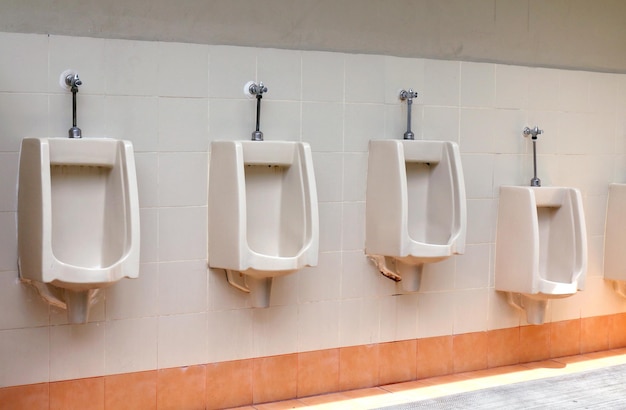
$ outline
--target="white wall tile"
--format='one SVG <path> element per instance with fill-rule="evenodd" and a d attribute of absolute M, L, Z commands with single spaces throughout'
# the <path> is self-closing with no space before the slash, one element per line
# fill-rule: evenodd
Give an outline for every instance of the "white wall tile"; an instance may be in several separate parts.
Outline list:
<path fill-rule="evenodd" d="M 208 157 L 206 153 L 178 153 L 160 153 L 158 157 L 158 172 L 159 206 L 165 207 L 172 206 L 202 206 L 207 204 L 207 161 Z"/>
<path fill-rule="evenodd" d="M 206 312 L 202 313 L 197 313 L 180 315 L 162 316 L 158 318 L 158 368 L 166 368 L 207 363 L 208 353 L 208 317 Z"/>
<path fill-rule="evenodd" d="M 132 96 L 145 96 L 158 95 L 158 42 L 142 42 L 126 40 L 105 40 L 105 75 L 106 93 L 110 95 Z"/>
<path fill-rule="evenodd" d="M 0 272 L 0 299 L 5 307 L 0 315 L 0 329 L 27 328 L 48 325 L 49 319 L 48 304 L 38 294 L 34 287 L 22 282 L 17 271 Z"/>
<path fill-rule="evenodd" d="M 456 300 L 456 294 L 453 292 L 434 292 L 420 294 L 418 301 L 418 337 L 423 338 L 447 335 L 452 335 L 454 330 L 454 324 Z"/>
<path fill-rule="evenodd" d="M 298 309 L 298 351 L 308 351 L 326 349 L 332 348 L 337 346 L 339 341 L 339 317 L 337 314 L 340 308 L 341 302 L 338 300 L 324 301 L 301 304 Z"/>
<path fill-rule="evenodd" d="M 494 151 L 494 111 L 485 109 L 476 109 L 464 108 L 460 110 L 460 150 L 464 153 L 481 153 Z"/>
<path fill-rule="evenodd" d="M 365 202 L 352 202 L 343 204 L 342 233 L 342 250 L 363 250 L 365 245 Z"/>
<path fill-rule="evenodd" d="M 4 330 L 0 331 L 0 360 L 3 369 L 0 373 L 0 387 L 47 382 L 50 376 L 50 342 L 49 333 L 50 331 L 48 327 L 33 327 L 31 328 Z"/>
<path fill-rule="evenodd" d="M 342 246 L 341 228 L 342 216 L 342 206 L 340 202 L 325 203 L 320 203 L 318 206 L 319 218 L 319 252 L 340 251 Z"/>
<path fill-rule="evenodd" d="M 153 208 L 151 209 L 140 209 L 140 230 L 141 234 L 140 251 L 140 263 L 157 262 L 159 257 L 158 250 L 158 209 Z"/>
<path fill-rule="evenodd" d="M 385 76 L 385 58 L 381 56 L 357 54 L 348 54 L 345 58 L 345 102 L 363 102 L 378 103 L 385 100 L 386 85 L 385 81 L 381 81 Z"/>
<path fill-rule="evenodd" d="M 135 279 L 123 279 L 106 289 L 106 320 L 128 319 L 154 316 L 158 315 L 159 288 L 159 278 L 158 265 L 154 263 L 142 263 L 140 267 L 139 277 Z"/>
<path fill-rule="evenodd" d="M 494 155 L 490 154 L 470 154 L 461 154 L 466 197 L 473 199 L 484 198 L 492 198 L 492 193 L 494 170 Z"/>
<path fill-rule="evenodd" d="M 547 110 L 556 111 L 560 109 L 559 98 L 559 82 L 560 70 L 541 68 L 532 68 L 529 72 L 529 88 L 528 86 L 529 99 L 528 108 L 535 110 Z"/>
<path fill-rule="evenodd" d="M 112 374 L 142 371 L 155 369 L 157 366 L 157 355 L 158 319 L 155 317 L 108 321 L 106 324 L 105 363 L 105 370 L 106 374 Z"/>
<path fill-rule="evenodd" d="M 505 110 L 499 109 L 494 111 L 492 116 L 494 141 L 493 150 L 497 153 L 510 153 L 515 154 L 524 152 L 526 139 L 528 138 L 523 137 L 523 130 L 527 123 L 527 116 L 526 111 L 520 110 Z"/>
<path fill-rule="evenodd" d="M 532 171 L 532 155 L 524 154 L 525 155 L 509 154 L 503 154 L 494 156 L 493 179 L 494 197 L 499 197 L 499 191 L 501 186 L 512 185 L 529 185 L 530 181 L 533 176 Z M 539 156 L 538 159 L 538 177 L 543 180 L 546 176 L 546 170 L 541 165 Z"/>
<path fill-rule="evenodd" d="M 588 235 L 604 235 L 607 203 L 607 196 L 601 195 L 595 195 L 591 196 L 585 196 L 583 199 L 583 204 L 586 230 Z"/>
<path fill-rule="evenodd" d="M 105 370 L 105 325 L 101 323 L 87 323 L 89 324 L 50 326 L 50 381 L 84 378 L 103 375 Z"/>
<path fill-rule="evenodd" d="M 253 309 L 253 353 L 255 357 L 259 357 L 293 353 L 297 351 L 298 347 L 298 311 L 291 306 L 270 306 L 269 308 L 261 309 Z"/>
<path fill-rule="evenodd" d="M 47 88 L 48 50 L 48 36 L 44 35 L 3 33 L 0 37 L 0 55 L 4 56 L 0 62 L 0 91 L 17 92 L 45 92 Z M 9 116 L 3 116 L 3 118 L 12 118 Z"/>
<path fill-rule="evenodd" d="M 106 96 L 105 103 L 106 135 L 112 138 L 128 140 L 132 142 L 135 152 L 146 152 L 158 150 L 158 97 L 118 96 Z"/>
<path fill-rule="evenodd" d="M 0 212 L 0 271 L 17 271 L 18 248 L 17 247 L 17 212 Z"/>
<path fill-rule="evenodd" d="M 208 45 L 172 43 L 158 42 L 158 75 L 157 79 L 158 89 L 158 95 L 172 97 L 208 97 L 209 59 L 209 49 Z"/>
<path fill-rule="evenodd" d="M 202 312 L 206 310 L 207 306 L 207 274 L 206 261 L 202 260 L 193 261 L 162 263 L 159 264 L 158 281 L 158 311 L 160 315 L 166 315 Z"/>
<path fill-rule="evenodd" d="M 233 310 L 224 310 L 208 312 L 208 363 L 223 361 L 236 360 L 248 358 L 253 356 L 253 344 L 254 336 L 253 329 L 254 325 L 253 320 L 253 315 L 254 309 L 237 309 Z M 228 332 L 223 330 L 228 328 Z"/>
<path fill-rule="evenodd" d="M 282 306 L 289 305 L 295 308 L 298 304 L 298 289 L 299 277 L 303 270 L 298 271 L 290 274 L 280 276 L 273 279 L 271 289 L 270 306 Z M 251 306 L 251 298 L 248 298 L 248 306 Z"/>
<path fill-rule="evenodd" d="M 368 152 L 368 142 L 373 139 L 384 139 L 390 137 L 386 134 L 385 127 L 385 106 L 378 104 L 345 104 L 344 135 L 344 152 Z"/>
<path fill-rule="evenodd" d="M 460 115 L 458 108 L 423 106 L 423 119 L 422 132 L 424 140 L 434 140 L 451 141 L 459 143 Z"/>
<path fill-rule="evenodd" d="M 380 298 L 362 298 L 348 299 L 344 298 L 341 302 L 341 308 L 339 312 L 340 323 L 339 338 L 339 342 L 341 346 L 351 346 L 375 343 L 379 342 L 380 332 Z"/>
<path fill-rule="evenodd" d="M 427 105 L 446 106 L 458 106 L 460 98 L 460 62 L 456 61 L 430 60 L 425 60 L 424 65 L 424 80 L 423 103 Z"/>
<path fill-rule="evenodd" d="M 450 291 L 454 289 L 454 281 L 456 269 L 456 258 L 452 257 L 436 263 L 428 264 L 424 264 L 420 286 L 420 292 Z M 397 285 L 401 288 L 401 283 Z"/>
<path fill-rule="evenodd" d="M 343 156 L 339 153 L 314 152 L 312 154 L 316 180 L 318 199 L 319 202 L 330 202 L 341 201 L 343 188 L 341 175 L 343 174 Z"/>
<path fill-rule="evenodd" d="M 222 140 L 247 140 L 251 138 L 251 133 L 255 130 L 256 112 L 256 106 L 254 100 L 249 99 L 229 100 L 218 100 L 210 99 L 209 132 L 211 141 Z"/>
<path fill-rule="evenodd" d="M 510 65 L 496 65 L 496 85 L 495 104 L 497 108 L 522 109 L 526 109 L 530 103 L 528 95 L 530 68 Z"/>
<path fill-rule="evenodd" d="M 460 102 L 460 106 L 471 107 L 480 107 L 485 108 L 494 106 L 495 98 L 495 65 L 486 63 L 461 62 Z"/>
<path fill-rule="evenodd" d="M 48 99 L 45 95 L 37 94 L 24 94 L 12 93 L 6 94 L 0 93 L 0 112 L 2 112 L 2 120 L 0 124 L 0 133 L 2 137 L 0 140 L 0 151 L 9 151 L 16 152 L 20 151 L 21 143 L 22 139 L 26 137 L 44 137 L 48 136 Z M 67 129 L 66 129 L 63 136 L 67 136 Z"/>
<path fill-rule="evenodd" d="M 200 259 L 206 259 L 207 251 L 207 211 L 206 207 L 186 207 L 182 208 L 159 208 L 159 257 L 160 261 L 170 261 Z"/>
<path fill-rule="evenodd" d="M 469 289 L 455 292 L 455 307 L 454 330 L 454 334 L 460 334 L 465 333 L 486 331 L 488 327 L 488 289 Z"/>
<path fill-rule="evenodd" d="M 156 153 L 135 153 L 135 168 L 137 181 L 139 201 L 139 207 L 144 208 L 154 207 L 158 206 L 159 182 L 158 174 L 159 166 L 159 155 Z"/>
<path fill-rule="evenodd" d="M 589 89 L 590 77 L 589 73 L 579 71 L 563 70 L 559 70 L 558 93 L 558 103 L 560 111 L 581 112 L 585 112 L 589 111 Z"/>
<path fill-rule="evenodd" d="M 299 303 L 304 303 L 339 299 L 341 294 L 341 252 L 320 252 L 317 266 L 313 267 L 307 267 L 298 272 L 297 292 Z"/>
<path fill-rule="evenodd" d="M 343 102 L 344 98 L 344 55 L 339 53 L 317 52 L 307 52 L 302 54 L 302 97 L 303 101 Z"/>
<path fill-rule="evenodd" d="M 380 343 L 402 340 L 414 339 L 418 337 L 418 303 L 419 293 L 409 293 L 390 296 L 381 298 L 380 321 Z"/>
<path fill-rule="evenodd" d="M 311 145 L 311 149 L 316 152 L 333 152 L 342 151 L 343 147 L 343 105 L 336 103 L 312 102 L 306 102 L 302 104 L 302 140 L 307 142 Z"/>
<path fill-rule="evenodd" d="M 158 116 L 159 120 L 158 145 L 160 151 L 193 151 L 206 152 L 208 148 L 208 100 L 200 98 L 159 98 L 158 103 Z"/>
<path fill-rule="evenodd" d="M 0 212 L 5 211 L 17 211 L 17 197 L 18 175 L 18 169 L 19 153 L 6 153 L 0 152 L 0 174 L 2 177 L 0 180 Z"/>
<path fill-rule="evenodd" d="M 488 243 L 493 240 L 495 226 L 497 213 L 496 204 L 494 200 L 482 199 L 476 199 L 472 200 L 467 200 L 467 227 L 466 244 Z"/>
<path fill-rule="evenodd" d="M 478 244 L 474 245 L 466 245 L 465 254 L 455 256 L 456 262 L 456 273 L 454 281 L 455 289 L 466 289 L 487 288 L 489 284 L 489 275 L 490 271 L 489 266 L 490 259 L 489 255 L 490 249 L 490 244 Z"/>
<path fill-rule="evenodd" d="M 343 176 L 344 180 L 343 187 L 343 201 L 365 201 L 366 191 L 366 179 L 367 173 L 368 155 L 365 153 L 344 153 L 344 172 Z"/>
<path fill-rule="evenodd" d="M 261 109 L 260 130 L 264 135 L 264 140 L 273 141 L 281 140 L 288 141 L 302 141 L 301 122 L 301 105 L 299 102 L 287 101 L 278 101 L 272 100 L 270 96 L 263 98 Z M 252 133 L 257 128 L 254 124 L 249 130 L 245 139 L 250 139 Z M 254 113 L 251 114 L 253 121 L 256 121 L 256 103 L 250 103 L 254 108 Z M 310 135 L 309 137 L 316 138 Z M 304 142 L 309 142 L 305 139 Z"/>

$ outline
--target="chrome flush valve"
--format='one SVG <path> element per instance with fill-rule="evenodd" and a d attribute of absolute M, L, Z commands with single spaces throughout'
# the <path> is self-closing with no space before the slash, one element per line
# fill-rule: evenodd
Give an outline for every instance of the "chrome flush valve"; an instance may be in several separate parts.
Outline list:
<path fill-rule="evenodd" d="M 250 81 L 244 85 L 244 93 L 249 96 L 256 96 L 257 103 L 256 106 L 256 126 L 255 131 L 252 132 L 252 141 L 263 141 L 263 134 L 260 130 L 260 114 L 262 94 L 268 91 L 267 87 L 261 82 L 257 83 Z"/>
<path fill-rule="evenodd" d="M 411 88 L 408 90 L 401 90 L 399 96 L 401 101 L 407 100 L 407 130 L 404 134 L 404 140 L 414 140 L 414 134 L 411 130 L 411 107 L 413 102 L 413 98 L 416 98 L 419 94 Z"/>
<path fill-rule="evenodd" d="M 541 187 L 541 180 L 537 176 L 537 170 L 536 147 L 536 143 L 538 135 L 542 134 L 544 130 L 540 130 L 537 125 L 533 128 L 525 127 L 523 130 L 524 137 L 531 137 L 533 146 L 533 177 L 530 182 L 530 185 L 534 187 Z"/>
<path fill-rule="evenodd" d="M 526 127 L 524 128 L 523 133 L 525 137 L 529 137 L 530 136 L 533 140 L 537 140 L 538 135 L 542 134 L 544 130 L 540 130 L 536 125 L 533 129 Z"/>

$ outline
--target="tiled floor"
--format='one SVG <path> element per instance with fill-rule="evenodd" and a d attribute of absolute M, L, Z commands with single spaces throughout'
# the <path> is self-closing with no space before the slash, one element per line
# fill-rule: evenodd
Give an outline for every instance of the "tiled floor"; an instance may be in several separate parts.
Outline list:
<path fill-rule="evenodd" d="M 588 370 L 592 370 L 614 365 L 626 364 L 626 349 L 613 350 L 560 358 L 538 362 L 515 365 L 438 377 L 403 383 L 393 384 L 374 388 L 362 389 L 285 401 L 243 407 L 239 409 L 278 410 L 296 408 L 329 409 L 369 409 L 399 404 L 409 403 L 419 400 L 459 393 L 531 380 L 568 374 Z"/>

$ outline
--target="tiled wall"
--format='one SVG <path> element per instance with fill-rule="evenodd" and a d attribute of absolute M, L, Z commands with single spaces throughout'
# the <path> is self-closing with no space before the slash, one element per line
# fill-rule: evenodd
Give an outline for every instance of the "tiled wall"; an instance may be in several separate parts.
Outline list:
<path fill-rule="evenodd" d="M 539 125 L 544 131 L 539 140 L 539 176 L 545 185 L 573 186 L 582 189 L 589 240 L 589 268 L 586 290 L 574 297 L 553 301 L 547 319 L 556 322 L 621 313 L 626 305 L 603 280 L 602 263 L 604 221 L 608 183 L 626 181 L 626 75 L 383 56 L 0 33 L 0 369 L 0 387 L 101 376 L 373 344 L 516 328 L 526 320 L 493 289 L 494 242 L 498 187 L 503 184 L 527 185 L 532 175 L 530 144 L 520 133 L 525 126 Z M 71 123 L 71 94 L 59 88 L 59 75 L 67 68 L 77 69 L 83 82 L 78 97 L 78 124 L 86 138 L 106 136 L 131 140 L 135 147 L 141 210 L 141 272 L 138 280 L 125 280 L 108 289 L 86 325 L 67 325 L 64 313 L 48 306 L 18 280 L 16 234 L 16 182 L 20 140 L 26 136 L 66 136 Z M 254 128 L 255 102 L 243 95 L 243 85 L 250 80 L 262 80 L 270 89 L 263 99 L 261 126 L 267 140 L 304 140 L 312 145 L 320 206 L 320 265 L 274 280 L 271 308 L 250 309 L 245 295 L 227 285 L 222 272 L 207 270 L 207 156 L 212 139 L 248 139 Z M 415 138 L 457 141 L 461 149 L 467 193 L 468 221 L 466 254 L 426 268 L 420 293 L 401 295 L 395 283 L 379 275 L 363 254 L 367 141 L 376 138 L 400 138 L 405 130 L 406 105 L 397 100 L 398 91 L 409 86 L 421 92 L 413 107 Z"/>

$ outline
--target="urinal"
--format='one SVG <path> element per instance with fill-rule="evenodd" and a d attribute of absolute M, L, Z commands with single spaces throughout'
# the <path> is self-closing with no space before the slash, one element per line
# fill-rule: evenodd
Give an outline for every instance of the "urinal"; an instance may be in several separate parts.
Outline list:
<path fill-rule="evenodd" d="M 500 193 L 497 226 L 495 269 L 495 290 L 507 292 L 509 303 L 518 308 L 526 311 L 527 321 L 531 324 L 541 324 L 545 322 L 546 310 L 550 299 L 569 297 L 584 289 L 587 266 L 587 245 L 586 230 L 581 195 L 577 189 L 564 187 L 543 187 L 501 186 Z"/>
<path fill-rule="evenodd" d="M 283 141 L 215 141 L 211 145 L 209 179 L 208 219 L 209 223 L 209 267 L 225 270 L 229 284 L 250 294 L 252 307 L 269 307 L 272 280 L 274 277 L 292 273 L 306 266 L 315 266 L 318 260 L 319 232 L 317 194 L 310 147 L 307 143 Z"/>
<path fill-rule="evenodd" d="M 419 290 L 421 274 L 424 264 L 439 262 L 453 255 L 464 253 L 466 229 L 466 206 L 464 182 L 458 146 L 455 142 L 414 140 L 371 140 L 369 144 L 366 201 L 366 231 L 365 252 L 382 274 L 396 281 L 401 281 L 403 289 L 411 292 Z"/>
<path fill-rule="evenodd" d="M 626 184 L 620 184 L 614 183 L 609 185 L 605 230 L 604 255 L 604 278 L 612 282 L 615 291 L 621 296 L 626 297 Z"/>
<path fill-rule="evenodd" d="M 111 139 L 24 138 L 21 145 L 18 196 L 18 240 L 19 272 L 22 280 L 32 284 L 49 303 L 67 309 L 69 323 L 85 323 L 88 319 L 89 309 L 98 291 L 125 277 L 137 278 L 139 270 L 139 207 L 133 149 L 131 142 Z"/>

